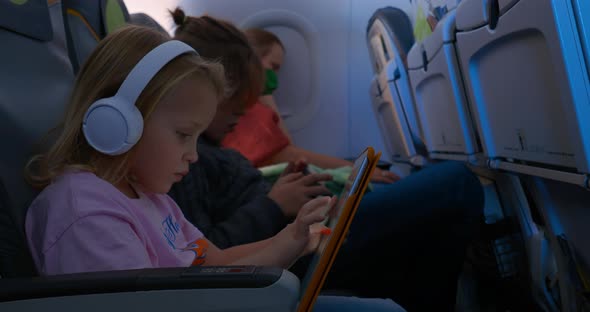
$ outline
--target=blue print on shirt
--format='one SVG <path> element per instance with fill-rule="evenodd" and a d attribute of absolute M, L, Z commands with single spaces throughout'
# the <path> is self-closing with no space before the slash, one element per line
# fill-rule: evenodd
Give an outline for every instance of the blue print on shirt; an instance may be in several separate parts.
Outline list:
<path fill-rule="evenodd" d="M 176 240 L 177 235 L 180 231 L 180 225 L 174 220 L 173 220 L 171 215 L 169 215 L 163 220 L 162 225 L 162 229 L 164 236 L 166 239 L 169 245 L 174 249 L 176 249 L 175 244 L 174 244 Z"/>

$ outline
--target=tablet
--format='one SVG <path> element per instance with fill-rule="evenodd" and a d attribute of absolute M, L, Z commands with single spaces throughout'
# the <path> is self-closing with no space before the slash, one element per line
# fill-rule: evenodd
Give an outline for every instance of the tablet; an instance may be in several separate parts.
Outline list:
<path fill-rule="evenodd" d="M 369 147 L 354 161 L 352 170 L 343 190 L 336 205 L 334 213 L 328 219 L 326 225 L 331 228 L 332 232 L 329 236 L 323 237 L 318 248 L 314 254 L 312 260 L 305 276 L 302 281 L 301 288 L 301 295 L 297 311 L 302 312 L 311 311 L 327 276 L 340 247 L 344 241 L 356 210 L 364 193 L 381 154 L 375 155 L 373 148 Z"/>

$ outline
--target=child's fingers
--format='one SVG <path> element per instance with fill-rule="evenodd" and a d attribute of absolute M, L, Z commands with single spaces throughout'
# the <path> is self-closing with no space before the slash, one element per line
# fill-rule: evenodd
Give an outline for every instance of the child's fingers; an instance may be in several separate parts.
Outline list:
<path fill-rule="evenodd" d="M 330 200 L 329 205 L 330 208 L 327 214 L 330 217 L 336 217 L 338 213 L 338 207 L 337 209 L 338 204 L 338 200 L 339 200 L 337 196 L 332 196 Z"/>
<path fill-rule="evenodd" d="M 309 242 L 305 251 L 304 254 L 307 254 L 313 252 L 318 248 L 323 237 L 331 234 L 331 229 L 327 227 L 321 223 L 315 223 L 309 227 Z"/>
<path fill-rule="evenodd" d="M 303 158 L 298 160 L 297 160 L 294 165 L 294 172 L 302 172 L 306 169 L 307 165 L 307 161 Z"/>
<path fill-rule="evenodd" d="M 289 162 L 286 167 L 283 171 L 280 176 L 284 176 L 291 173 L 298 172 L 294 170 L 295 164 L 296 163 L 290 162 Z"/>
<path fill-rule="evenodd" d="M 332 196 L 330 197 L 330 201 L 329 203 L 330 207 L 335 207 L 338 201 L 338 197 L 336 196 Z"/>
<path fill-rule="evenodd" d="M 323 224 L 324 223 L 315 223 L 310 226 L 310 234 L 315 234 L 330 235 L 331 233 L 331 229 Z"/>
<path fill-rule="evenodd" d="M 381 170 L 375 170 L 375 171 L 372 176 L 371 181 L 377 183 L 381 183 L 390 184 L 395 182 L 399 180 L 400 178 L 394 173 L 389 171 Z"/>
<path fill-rule="evenodd" d="M 318 248 L 320 244 L 321 240 L 321 234 L 312 234 L 310 236 L 308 244 L 305 249 L 303 253 L 303 255 L 306 255 L 316 251 Z"/>
<path fill-rule="evenodd" d="M 295 181 L 303 177 L 303 174 L 300 172 L 296 172 L 298 173 L 289 173 L 281 177 L 281 182 L 282 182 L 286 183 Z"/>
<path fill-rule="evenodd" d="M 402 178 L 398 176 L 398 175 L 393 172 L 389 171 L 384 171 L 386 176 L 390 179 L 391 179 L 392 183 L 400 180 Z"/>
<path fill-rule="evenodd" d="M 318 185 L 316 186 L 309 186 L 305 192 L 306 195 L 311 198 L 314 198 L 318 196 L 328 196 L 332 194 L 329 189 L 322 185 Z"/>
<path fill-rule="evenodd" d="M 302 207 L 301 211 L 302 211 L 304 215 L 309 214 L 323 207 L 324 207 L 330 203 L 330 197 L 326 196 L 321 196 L 323 197 L 318 197 L 313 199 L 309 201 Z"/>
<path fill-rule="evenodd" d="M 325 217 L 325 213 L 320 210 L 316 210 L 311 213 L 302 216 L 300 219 L 301 224 L 310 226 L 316 223 L 324 221 Z"/>
<path fill-rule="evenodd" d="M 306 176 L 306 177 L 302 179 L 302 183 L 307 186 L 315 185 L 321 182 L 329 181 L 333 180 L 333 177 L 329 174 L 321 174 L 318 173 L 314 174 L 310 174 Z"/>
<path fill-rule="evenodd" d="M 325 196 L 316 198 L 310 201 L 303 206 L 298 216 L 298 220 L 301 224 L 310 226 L 309 225 L 320 222 L 324 221 L 327 214 L 330 206 L 329 206 L 333 199 L 332 197 Z"/>

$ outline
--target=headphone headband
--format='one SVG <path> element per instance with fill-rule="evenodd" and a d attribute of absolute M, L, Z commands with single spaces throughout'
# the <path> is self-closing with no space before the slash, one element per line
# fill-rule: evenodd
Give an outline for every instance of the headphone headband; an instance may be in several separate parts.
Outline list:
<path fill-rule="evenodd" d="M 142 58 L 130 72 L 114 97 L 119 97 L 124 98 L 126 103 L 134 105 L 143 90 L 151 80 L 165 65 L 178 56 L 187 53 L 193 53 L 198 54 L 193 48 L 183 42 L 176 40 L 172 40 L 162 44 L 151 51 Z"/>

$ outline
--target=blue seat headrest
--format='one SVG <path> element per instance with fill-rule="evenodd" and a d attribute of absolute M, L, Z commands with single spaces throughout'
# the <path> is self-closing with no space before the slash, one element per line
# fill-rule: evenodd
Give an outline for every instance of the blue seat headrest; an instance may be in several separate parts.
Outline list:
<path fill-rule="evenodd" d="M 10 0 L 8 1 L 0 1 L 0 27 L 31 38 L 42 41 L 51 41 L 53 37 L 52 25 L 50 17 L 48 0 Z"/>

